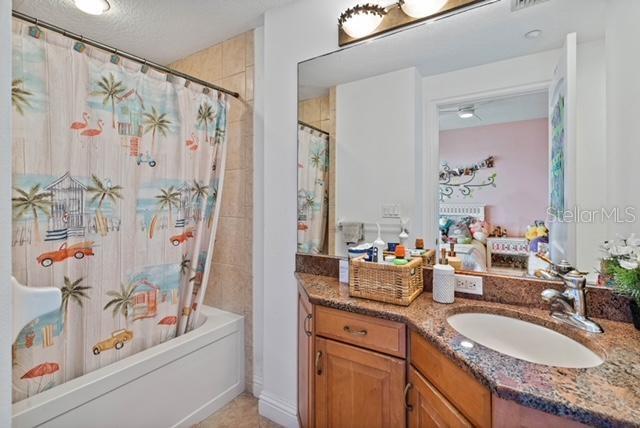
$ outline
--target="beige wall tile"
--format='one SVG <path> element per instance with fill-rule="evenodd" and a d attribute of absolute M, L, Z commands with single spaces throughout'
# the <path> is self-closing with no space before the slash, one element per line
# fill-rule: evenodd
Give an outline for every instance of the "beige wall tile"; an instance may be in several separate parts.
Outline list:
<path fill-rule="evenodd" d="M 227 151 L 226 169 L 231 170 L 243 168 L 245 167 L 244 159 L 245 153 L 245 149 L 242 144 L 241 135 L 240 122 L 229 123 L 227 135 L 227 142 L 228 146 Z"/>
<path fill-rule="evenodd" d="M 330 116 L 330 110 L 329 105 L 330 103 L 328 95 L 319 99 L 320 103 L 320 120 L 324 121 L 325 120 L 329 120 Z"/>
<path fill-rule="evenodd" d="M 232 217 L 244 217 L 244 203 L 245 199 L 244 192 L 244 183 L 245 175 L 243 169 L 238 169 L 234 170 L 227 170 L 225 174 L 225 178 L 223 186 L 221 211 L 220 214 L 223 218 Z"/>
<path fill-rule="evenodd" d="M 237 250 L 238 248 L 238 242 L 243 240 L 242 238 L 244 231 L 244 223 L 242 218 L 232 217 L 223 217 L 221 216 L 217 231 L 213 260 L 219 263 L 230 265 L 236 265 L 242 262 Z"/>
<path fill-rule="evenodd" d="M 246 34 L 242 34 L 222 43 L 222 78 L 227 77 L 244 71 L 245 67 L 246 45 Z"/>
<path fill-rule="evenodd" d="M 251 67 L 247 67 L 245 74 L 245 81 L 246 79 L 245 88 L 245 99 L 248 101 L 253 100 L 254 90 L 254 68 L 252 65 Z"/>
<path fill-rule="evenodd" d="M 245 34 L 246 38 L 245 53 L 245 64 L 248 68 L 248 66 L 254 65 L 255 52 L 254 49 L 254 31 L 250 31 Z"/>
<path fill-rule="evenodd" d="M 194 54 L 190 56 L 177 61 L 169 66 L 170 67 L 198 78 L 209 82 L 213 82 L 223 77 L 222 70 L 222 49 L 221 45 L 215 45 Z"/>
<path fill-rule="evenodd" d="M 316 98 L 310 100 L 304 101 L 303 106 L 303 116 L 305 122 L 317 122 L 321 120 L 321 115 L 320 100 Z"/>

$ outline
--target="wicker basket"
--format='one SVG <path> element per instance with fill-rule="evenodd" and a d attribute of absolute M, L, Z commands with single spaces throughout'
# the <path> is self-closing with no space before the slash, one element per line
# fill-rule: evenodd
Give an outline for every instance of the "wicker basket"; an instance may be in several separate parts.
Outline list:
<path fill-rule="evenodd" d="M 422 265 L 424 260 L 420 257 L 414 258 L 407 264 L 403 266 L 366 262 L 363 257 L 351 259 L 350 268 L 349 296 L 368 299 L 405 306 L 409 305 L 423 290 L 423 282 Z"/>

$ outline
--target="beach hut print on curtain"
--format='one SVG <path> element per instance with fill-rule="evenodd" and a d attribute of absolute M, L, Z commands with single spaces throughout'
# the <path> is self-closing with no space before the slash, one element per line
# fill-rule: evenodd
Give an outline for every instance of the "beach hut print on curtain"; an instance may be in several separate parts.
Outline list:
<path fill-rule="evenodd" d="M 51 215 L 49 221 L 49 227 L 45 240 L 50 241 L 65 239 L 70 236 L 84 236 L 85 232 L 85 220 L 84 203 L 87 186 L 70 176 L 68 171 L 62 176 L 44 188 L 51 194 Z"/>
<path fill-rule="evenodd" d="M 12 246 L 13 275 L 28 286 L 59 287 L 68 297 L 62 308 L 33 321 L 21 331 L 13 347 L 13 401 L 18 401 L 188 331 L 195 322 L 206 285 L 206 264 L 210 263 L 209 244 L 215 234 L 227 146 L 225 136 L 228 102 L 226 95 L 175 79 L 112 55 L 49 32 L 32 32 L 28 24 L 14 20 L 13 42 L 12 128 L 13 218 Z M 210 144 L 201 144 L 197 151 L 185 149 L 185 140 L 192 135 Z"/>

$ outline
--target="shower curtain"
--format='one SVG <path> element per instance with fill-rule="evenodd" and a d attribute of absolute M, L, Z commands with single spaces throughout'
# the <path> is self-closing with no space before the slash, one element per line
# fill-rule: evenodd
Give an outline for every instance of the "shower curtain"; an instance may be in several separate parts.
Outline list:
<path fill-rule="evenodd" d="M 300 253 L 318 254 L 324 250 L 327 227 L 329 152 L 329 135 L 309 127 L 303 124 L 299 124 L 298 135 L 298 202 L 297 206 L 298 216 L 298 243 L 297 248 Z"/>
<path fill-rule="evenodd" d="M 224 93 L 209 90 L 51 32 L 13 20 L 13 160 L 13 232 L 11 238 L 14 276 L 27 287 L 60 287 L 64 301 L 60 309 L 37 318 L 23 329 L 13 347 L 13 401 L 18 401 L 167 340 L 193 328 L 204 295 L 217 224 L 224 172 L 228 102 Z"/>

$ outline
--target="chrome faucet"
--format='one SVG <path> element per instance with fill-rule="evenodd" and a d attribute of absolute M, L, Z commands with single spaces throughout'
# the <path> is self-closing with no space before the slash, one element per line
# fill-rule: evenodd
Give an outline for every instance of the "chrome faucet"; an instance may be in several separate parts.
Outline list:
<path fill-rule="evenodd" d="M 567 261 L 563 260 L 559 264 L 555 264 L 545 256 L 536 255 L 551 266 L 549 269 L 541 269 L 536 272 L 536 276 L 545 279 L 559 279 L 563 281 L 565 288 L 563 292 L 553 289 L 547 289 L 542 292 L 542 298 L 550 304 L 551 316 L 558 321 L 571 325 L 585 331 L 593 333 L 602 333 L 603 329 L 598 324 L 586 317 L 586 275 L 574 269 Z"/>

